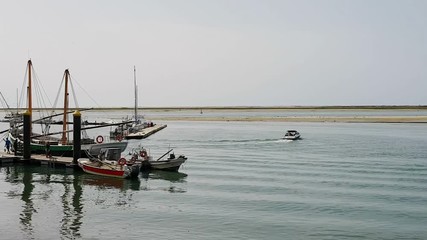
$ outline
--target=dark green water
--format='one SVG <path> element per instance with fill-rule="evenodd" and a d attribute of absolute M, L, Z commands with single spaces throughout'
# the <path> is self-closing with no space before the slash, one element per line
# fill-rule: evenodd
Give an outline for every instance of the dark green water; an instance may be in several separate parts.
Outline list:
<path fill-rule="evenodd" d="M 191 122 L 167 122 L 167 128 L 145 140 L 130 142 L 129 148 L 142 144 L 150 149 L 151 153 L 158 156 L 170 147 L 175 148 L 175 154 L 185 154 L 189 159 L 178 173 L 154 172 L 140 174 L 138 181 L 103 178 L 65 169 L 55 169 L 44 166 L 1 166 L 0 171 L 0 239 L 233 239 L 427 239 L 427 124 L 275 123 Z M 300 141 L 290 142 L 280 139 L 286 129 L 298 129 L 304 138 Z"/>

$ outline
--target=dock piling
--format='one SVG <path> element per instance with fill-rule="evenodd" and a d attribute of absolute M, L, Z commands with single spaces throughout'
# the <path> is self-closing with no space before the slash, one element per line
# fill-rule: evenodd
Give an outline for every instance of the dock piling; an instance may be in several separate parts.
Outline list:
<path fill-rule="evenodd" d="M 72 163 L 73 165 L 77 165 L 77 158 L 78 160 L 81 156 L 81 114 L 77 109 L 73 114 L 73 159 Z"/>
<path fill-rule="evenodd" d="M 24 150 L 23 155 L 23 159 L 26 160 L 30 160 L 31 158 L 31 148 L 30 144 L 31 140 L 31 112 L 27 111 L 23 114 L 24 125 L 23 128 L 24 145 L 23 148 Z"/>

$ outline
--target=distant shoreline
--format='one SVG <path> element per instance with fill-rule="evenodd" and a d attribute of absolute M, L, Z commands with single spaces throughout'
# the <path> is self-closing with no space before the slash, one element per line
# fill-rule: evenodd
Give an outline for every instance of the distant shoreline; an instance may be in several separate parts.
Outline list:
<path fill-rule="evenodd" d="M 148 120 L 155 122 L 168 121 L 209 121 L 232 122 L 327 122 L 334 123 L 334 122 L 343 123 L 427 123 L 427 114 L 417 114 L 418 111 L 427 111 L 427 106 L 309 106 L 297 106 L 293 107 L 287 106 L 269 106 L 263 107 L 256 106 L 252 107 L 142 107 L 138 108 L 142 115 L 144 111 L 159 112 L 161 116 L 148 116 Z M 261 111 L 267 112 L 271 111 L 284 112 L 310 112 L 310 116 L 282 116 L 252 116 L 233 114 L 230 116 L 214 116 L 208 113 L 223 112 L 250 112 Z M 346 116 L 325 116 L 321 114 L 316 115 L 316 111 L 320 113 L 323 111 L 331 111 L 335 112 L 346 111 L 366 111 L 373 112 L 378 111 L 377 115 L 368 114 L 364 115 Z M 134 108 L 126 107 L 105 107 L 101 108 L 80 108 L 81 110 L 98 111 L 116 111 L 131 112 Z M 407 111 L 415 114 L 409 115 L 404 114 L 400 115 L 389 115 L 385 116 L 380 113 L 384 111 Z M 168 112 L 186 112 L 192 112 L 190 116 L 180 116 L 176 114 L 167 115 Z M 58 108 L 54 109 L 48 109 L 60 112 L 63 109 Z M 27 109 L 18 109 L 19 112 L 23 112 Z M 34 107 L 34 111 L 42 110 Z M 76 110 L 71 107 L 71 111 Z M 2 112 L 7 112 L 4 108 Z"/>
<path fill-rule="evenodd" d="M 406 106 L 405 105 L 399 106 L 384 106 L 378 105 L 380 106 L 203 106 L 181 107 L 140 107 L 137 109 L 144 110 L 157 110 L 161 111 L 176 110 L 235 110 L 246 110 L 244 111 L 252 110 L 256 111 L 257 110 L 427 110 L 427 105 L 414 106 L 410 105 Z M 101 108 L 92 108 L 95 110 L 128 110 L 135 109 L 132 107 L 105 107 Z"/>
<path fill-rule="evenodd" d="M 346 117 L 322 117 L 318 116 L 314 117 L 205 117 L 202 116 L 198 117 L 150 117 L 151 121 L 210 121 L 235 122 L 309 122 L 350 123 L 423 123 L 427 123 L 427 116 L 368 116 Z"/>
<path fill-rule="evenodd" d="M 247 111 L 252 110 L 256 111 L 259 110 L 427 110 L 427 105 L 364 105 L 360 106 L 354 105 L 356 106 L 208 106 L 174 107 L 138 107 L 138 110 L 168 111 L 185 110 L 237 110 L 243 110 Z M 84 109 L 97 110 L 111 110 L 115 111 L 126 110 L 133 110 L 133 107 L 83 107 L 79 108 L 70 108 L 70 110 Z M 12 108 L 9 110 L 22 112 L 26 110 L 25 108 L 14 109 Z M 62 108 L 42 108 L 45 110 L 62 110 Z M 41 108 L 32 108 L 36 111 L 43 109 Z M 3 108 L 3 112 L 8 110 Z"/>

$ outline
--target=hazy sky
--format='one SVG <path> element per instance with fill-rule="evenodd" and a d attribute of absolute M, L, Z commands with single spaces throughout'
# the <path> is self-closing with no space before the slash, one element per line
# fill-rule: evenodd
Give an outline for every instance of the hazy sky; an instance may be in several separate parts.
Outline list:
<path fill-rule="evenodd" d="M 38 77 L 50 99 L 54 102 L 65 69 L 69 67 L 80 106 L 133 106 L 133 65 L 137 67 L 137 78 L 139 86 L 139 106 L 146 107 L 186 106 L 254 106 L 332 105 L 427 105 L 427 0 L 306 0 L 279 1 L 257 0 L 173 0 L 68 1 L 52 0 L 40 1 L 0 0 L 0 71 L 1 91 L 11 106 L 16 105 L 16 91 L 22 87 L 27 60 L 31 58 Z"/>

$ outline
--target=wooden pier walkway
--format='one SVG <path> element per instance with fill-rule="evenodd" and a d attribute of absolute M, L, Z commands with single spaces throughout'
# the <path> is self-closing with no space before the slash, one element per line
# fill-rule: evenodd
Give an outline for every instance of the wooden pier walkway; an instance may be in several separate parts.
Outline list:
<path fill-rule="evenodd" d="M 151 135 L 167 127 L 167 125 L 159 124 L 153 125 L 155 126 L 145 128 L 135 133 L 131 133 L 124 137 L 127 139 L 141 139 L 146 138 Z"/>
<path fill-rule="evenodd" d="M 0 153 L 0 166 L 1 166 L 13 163 L 38 163 L 42 165 L 47 165 L 55 167 L 55 166 L 60 167 L 74 167 L 73 162 L 73 158 L 71 157 L 65 157 L 57 156 L 47 157 L 43 154 L 33 154 L 31 155 L 31 159 L 23 159 L 23 156 L 16 156 L 13 154 L 4 153 Z"/>

